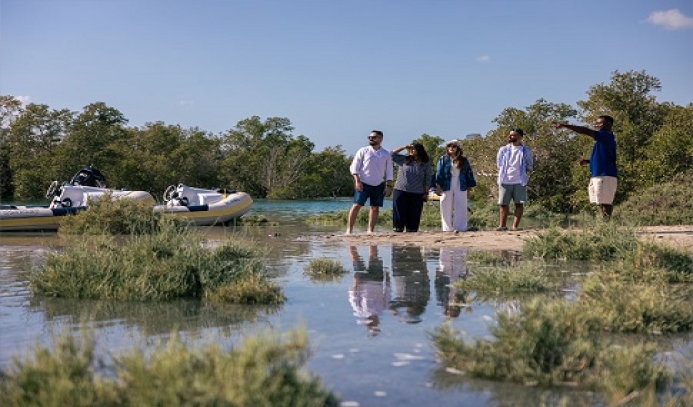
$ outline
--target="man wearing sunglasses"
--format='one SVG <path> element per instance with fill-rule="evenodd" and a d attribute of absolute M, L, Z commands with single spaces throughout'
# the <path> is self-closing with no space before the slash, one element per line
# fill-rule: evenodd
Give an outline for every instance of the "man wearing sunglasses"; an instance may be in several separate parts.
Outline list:
<path fill-rule="evenodd" d="M 380 208 L 384 202 L 384 198 L 392 193 L 393 173 L 393 166 L 390 153 L 381 146 L 383 135 L 382 131 L 373 130 L 368 137 L 369 145 L 358 150 L 350 166 L 350 171 L 353 177 L 355 193 L 352 207 L 349 212 L 346 234 L 353 234 L 353 227 L 360 210 L 369 199 L 370 205 L 367 233 L 374 233 Z"/>

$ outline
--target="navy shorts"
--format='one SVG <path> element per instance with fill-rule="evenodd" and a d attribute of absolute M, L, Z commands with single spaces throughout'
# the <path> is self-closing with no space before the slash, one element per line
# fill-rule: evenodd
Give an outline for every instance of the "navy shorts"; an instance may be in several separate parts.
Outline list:
<path fill-rule="evenodd" d="M 363 187 L 363 191 L 355 191 L 354 198 L 353 202 L 361 206 L 365 205 L 366 201 L 370 199 L 370 206 L 382 207 L 384 203 L 385 182 L 384 182 L 379 185 L 373 186 L 368 184 L 362 183 Z"/>

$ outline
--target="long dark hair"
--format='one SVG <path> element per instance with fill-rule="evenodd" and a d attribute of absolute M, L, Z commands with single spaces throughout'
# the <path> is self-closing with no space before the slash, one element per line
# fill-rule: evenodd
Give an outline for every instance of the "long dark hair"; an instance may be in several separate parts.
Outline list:
<path fill-rule="evenodd" d="M 412 145 L 416 151 L 416 155 L 421 163 L 428 163 L 430 159 L 428 154 L 425 149 L 425 147 L 420 143 L 415 143 L 417 142 L 413 143 L 412 144 Z M 409 164 L 415 158 L 411 155 L 406 156 L 406 162 Z"/>
<path fill-rule="evenodd" d="M 448 156 L 451 160 L 454 166 L 461 170 L 463 169 L 464 163 L 466 159 L 463 154 L 463 150 L 461 145 L 460 143 L 456 143 L 454 144 L 458 147 L 455 151 L 455 154 L 451 156 L 446 150 L 446 156 Z"/>

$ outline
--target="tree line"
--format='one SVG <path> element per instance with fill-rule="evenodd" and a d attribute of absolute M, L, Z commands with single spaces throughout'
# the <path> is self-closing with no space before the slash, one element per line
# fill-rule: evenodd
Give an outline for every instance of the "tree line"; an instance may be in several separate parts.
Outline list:
<path fill-rule="evenodd" d="M 197 187 L 217 187 L 247 191 L 254 198 L 291 199 L 350 196 L 353 192 L 353 182 L 348 170 L 351 158 L 339 144 L 317 152 L 307 136 L 293 134 L 294 129 L 289 118 L 250 116 L 221 134 L 213 134 L 196 127 L 187 129 L 161 122 L 148 123 L 141 127 L 132 127 L 120 111 L 101 102 L 92 103 L 78 112 L 31 103 L 24 105 L 14 96 L 0 96 L 0 200 L 25 200 L 41 198 L 52 180 L 68 180 L 81 167 L 92 164 L 105 174 L 110 187 L 149 191 L 158 197 L 168 185 L 181 182 Z M 661 90 L 661 81 L 643 71 L 614 71 L 610 82 L 595 85 L 588 88 L 586 100 L 578 101 L 576 107 L 563 103 L 554 103 L 541 99 L 523 109 L 508 106 L 493 121 L 498 126 L 486 134 L 462 140 L 463 148 L 476 173 L 479 184 L 474 193 L 474 199 L 496 199 L 496 153 L 512 127 L 521 127 L 525 132 L 524 142 L 535 154 L 535 167 L 528 186 L 531 201 L 555 212 L 576 212 L 588 207 L 586 187 L 589 176 L 587 168 L 576 166 L 578 158 L 589 155 L 592 143 L 591 138 L 564 131 L 555 131 L 551 125 L 555 120 L 592 124 L 598 115 L 608 114 L 615 118 L 614 130 L 618 145 L 619 184 L 616 204 L 644 188 L 664 181 L 693 168 L 693 144 L 690 139 L 693 128 L 693 103 L 683 106 L 657 100 L 653 93 Z M 444 150 L 442 137 L 424 134 L 415 140 L 425 145 L 433 166 Z"/>

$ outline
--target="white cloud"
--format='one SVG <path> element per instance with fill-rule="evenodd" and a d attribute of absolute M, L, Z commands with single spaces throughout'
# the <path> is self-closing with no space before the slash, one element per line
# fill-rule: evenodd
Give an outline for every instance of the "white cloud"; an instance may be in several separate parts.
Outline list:
<path fill-rule="evenodd" d="M 195 104 L 194 100 L 180 100 L 179 103 L 180 106 L 191 106 Z"/>
<path fill-rule="evenodd" d="M 646 21 L 651 24 L 664 27 L 664 28 L 672 30 L 693 28 L 693 18 L 687 16 L 683 14 L 677 9 L 672 9 L 665 11 L 655 11 L 650 14 Z"/>
<path fill-rule="evenodd" d="M 482 55 L 476 58 L 477 63 L 478 62 L 489 62 L 491 58 L 490 57 L 489 55 Z"/>

